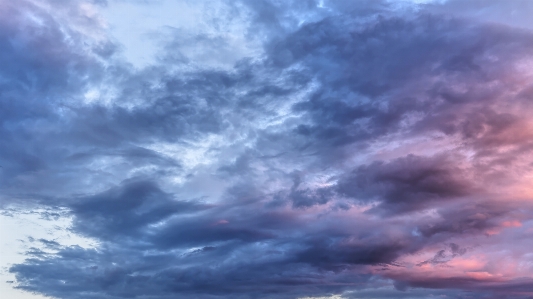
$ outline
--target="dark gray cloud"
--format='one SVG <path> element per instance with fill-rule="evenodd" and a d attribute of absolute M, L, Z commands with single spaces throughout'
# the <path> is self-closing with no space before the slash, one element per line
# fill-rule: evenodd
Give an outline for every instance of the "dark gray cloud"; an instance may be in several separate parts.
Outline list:
<path fill-rule="evenodd" d="M 72 212 L 77 216 L 74 224 L 76 231 L 102 239 L 139 238 L 142 234 L 141 229 L 151 224 L 156 224 L 171 216 L 182 214 L 188 214 L 205 208 L 200 203 L 186 202 L 180 202 L 172 199 L 171 195 L 164 193 L 155 183 L 147 181 L 135 181 L 124 183 L 121 187 L 112 189 L 97 195 L 79 200 L 71 205 Z"/>
<path fill-rule="evenodd" d="M 361 201 L 376 201 L 380 204 L 375 209 L 391 210 L 395 213 L 427 208 L 433 206 L 439 206 L 439 201 L 445 201 L 457 199 L 475 193 L 475 183 L 469 181 L 468 171 L 458 168 L 455 164 L 453 158 L 440 156 L 429 158 L 410 155 L 392 161 L 386 164 L 382 162 L 377 162 L 357 168 L 350 174 L 339 181 L 338 192 L 345 196 L 355 198 Z"/>

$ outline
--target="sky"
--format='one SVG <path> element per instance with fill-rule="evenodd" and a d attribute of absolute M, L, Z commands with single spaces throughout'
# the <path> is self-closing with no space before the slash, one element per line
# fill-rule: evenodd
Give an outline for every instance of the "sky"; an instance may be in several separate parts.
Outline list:
<path fill-rule="evenodd" d="M 0 0 L 0 285 L 1 298 L 113 299 L 126 298 L 151 299 L 189 298 L 208 299 L 385 299 L 390 298 L 533 299 L 533 50 L 533 1 L 519 0 Z"/>

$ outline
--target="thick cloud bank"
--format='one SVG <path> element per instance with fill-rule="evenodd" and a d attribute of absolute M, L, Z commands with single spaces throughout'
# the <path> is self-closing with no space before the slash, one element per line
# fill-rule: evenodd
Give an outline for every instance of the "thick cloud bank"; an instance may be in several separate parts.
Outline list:
<path fill-rule="evenodd" d="M 135 67 L 123 58 L 121 43 L 108 32 L 107 21 L 99 14 L 114 1 L 0 1 L 0 204 L 26 210 L 38 206 L 65 208 L 73 218 L 71 232 L 98 241 L 96 248 L 62 245 L 52 240 L 32 240 L 44 250 L 29 251 L 25 262 L 11 266 L 20 289 L 58 298 L 297 298 L 338 295 L 350 298 L 533 298 L 533 153 L 533 31 L 522 23 L 506 23 L 490 14 L 457 13 L 458 1 L 424 4 L 384 1 L 252 1 L 200 2 L 205 28 L 189 32 L 164 27 L 157 37 L 159 48 L 151 65 Z M 522 8 L 533 13 L 528 1 L 477 1 L 489 11 Z M 157 2 L 135 3 L 154 10 Z"/>

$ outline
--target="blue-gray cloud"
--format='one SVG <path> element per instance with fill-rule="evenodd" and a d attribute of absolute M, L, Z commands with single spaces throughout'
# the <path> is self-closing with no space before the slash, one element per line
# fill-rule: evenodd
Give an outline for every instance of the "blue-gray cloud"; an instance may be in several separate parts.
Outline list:
<path fill-rule="evenodd" d="M 235 16 L 243 16 L 245 33 L 263 46 L 260 55 L 239 60 L 232 69 L 193 65 L 181 52 L 186 34 L 178 30 L 169 35 L 157 63 L 137 70 L 121 58 L 119 43 L 111 39 L 94 44 L 88 33 L 73 25 L 78 19 L 66 19 L 27 0 L 20 5 L 0 4 L 10 17 L 0 18 L 0 138 L 0 184 L 3 206 L 18 201 L 29 208 L 36 204 L 67 208 L 73 219 L 71 231 L 100 242 L 96 249 L 62 245 L 52 240 L 38 240 L 25 262 L 10 267 L 22 289 L 60 298 L 293 298 L 344 293 L 347 298 L 424 298 L 435 295 L 462 298 L 531 298 L 530 277 L 491 275 L 494 267 L 456 272 L 450 264 L 482 246 L 495 255 L 503 248 L 512 251 L 509 255 L 519 260 L 528 243 L 505 245 L 505 236 L 530 236 L 527 226 L 533 217 L 531 204 L 518 201 L 521 193 L 507 194 L 530 169 L 531 135 L 528 122 L 532 90 L 527 69 L 533 34 L 527 30 L 435 13 L 435 6 L 399 7 L 384 2 L 246 1 L 229 4 Z M 228 47 L 224 38 L 201 35 L 185 39 L 197 47 Z M 419 274 L 425 266 L 442 267 L 449 276 Z M 524 225 L 518 232 L 500 233 Z M 209 48 L 201 53 L 223 53 Z M 52 8 L 62 3 L 48 0 Z M 415 264 L 408 258 L 421 256 Z"/>

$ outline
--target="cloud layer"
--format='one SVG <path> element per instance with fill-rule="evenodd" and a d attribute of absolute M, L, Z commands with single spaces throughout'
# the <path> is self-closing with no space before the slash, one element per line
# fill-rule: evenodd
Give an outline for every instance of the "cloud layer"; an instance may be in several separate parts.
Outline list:
<path fill-rule="evenodd" d="M 207 31 L 187 32 L 182 29 L 161 28 L 160 47 L 152 64 L 137 68 L 124 59 L 120 41 L 111 35 L 101 13 L 113 1 L 25 1 L 15 4 L 0 0 L 0 137 L 0 204 L 29 210 L 37 206 L 65 208 L 73 218 L 71 232 L 98 241 L 98 247 L 64 246 L 52 240 L 33 240 L 36 250 L 29 251 L 25 262 L 11 266 L 20 289 L 60 298 L 297 298 L 338 295 L 348 298 L 533 298 L 533 243 L 533 193 L 529 181 L 533 173 L 533 124 L 530 119 L 533 96 L 533 32 L 523 22 L 502 24 L 503 17 L 456 13 L 458 2 L 415 4 L 374 1 L 260 1 L 216 2 L 220 15 L 204 14 Z M 522 1 L 498 2 L 482 2 L 491 13 L 493 6 L 532 8 Z M 136 4 L 157 8 L 157 2 Z"/>

